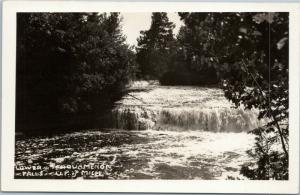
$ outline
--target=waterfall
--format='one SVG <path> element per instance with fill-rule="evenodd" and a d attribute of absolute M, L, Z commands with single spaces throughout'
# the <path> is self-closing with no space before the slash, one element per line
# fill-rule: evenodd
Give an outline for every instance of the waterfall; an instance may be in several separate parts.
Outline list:
<path fill-rule="evenodd" d="M 257 119 L 257 114 L 252 111 L 245 111 L 242 109 L 236 109 L 232 108 L 230 109 L 226 108 L 212 109 L 197 109 L 192 108 L 188 109 L 170 109 L 162 110 L 160 113 L 158 122 L 155 127 L 166 129 L 176 129 L 201 130 L 219 132 L 235 132 L 248 131 L 255 128 L 259 127 L 259 122 Z"/>
<path fill-rule="evenodd" d="M 227 108 L 212 109 L 182 108 L 165 108 L 161 110 L 137 107 L 121 107 L 113 111 L 113 115 L 115 127 L 119 129 L 140 130 L 153 129 L 158 130 L 162 129 L 167 130 L 200 130 L 218 132 L 237 132 L 248 131 L 258 127 L 263 124 L 261 121 L 257 120 L 257 111 L 246 111 L 241 108 L 236 109 L 234 108 L 229 109 Z"/>
<path fill-rule="evenodd" d="M 141 130 L 152 129 L 154 126 L 156 122 L 157 117 L 157 113 L 151 110 L 144 109 L 139 107 L 120 107 L 118 108 L 113 110 L 112 116 L 114 123 L 114 128 L 122 129 L 135 130 Z"/>
<path fill-rule="evenodd" d="M 161 130 L 194 130 L 218 132 L 246 132 L 262 125 L 264 122 L 257 119 L 258 111 L 253 109 L 251 110 L 246 110 L 242 108 L 235 108 L 224 96 L 222 90 L 214 88 L 186 87 L 170 87 L 158 86 L 155 88 L 152 87 L 149 91 L 144 91 L 132 92 L 129 96 L 125 96 L 118 104 L 112 113 L 114 124 L 114 128 L 120 129 L 137 130 L 144 130 L 148 129 Z"/>

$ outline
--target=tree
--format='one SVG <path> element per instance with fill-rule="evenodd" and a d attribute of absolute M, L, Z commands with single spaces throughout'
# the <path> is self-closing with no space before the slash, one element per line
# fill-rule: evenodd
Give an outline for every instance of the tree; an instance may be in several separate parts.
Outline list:
<path fill-rule="evenodd" d="M 208 13 L 179 13 L 180 18 L 184 21 L 185 25 L 181 27 L 177 36 L 177 56 L 181 56 L 175 60 L 175 65 L 178 69 L 177 72 L 182 72 L 182 69 L 190 78 L 195 77 L 198 79 L 191 79 L 193 80 L 190 84 L 202 85 L 211 84 L 216 84 L 218 81 L 218 77 L 216 69 L 217 64 L 213 62 L 214 54 L 214 46 L 213 39 L 218 37 L 213 37 L 209 23 L 211 23 L 211 21 L 208 17 L 212 14 Z M 176 63 L 176 61 L 180 61 L 180 64 Z M 181 67 L 184 66 L 184 68 Z"/>
<path fill-rule="evenodd" d="M 137 61 L 140 66 L 141 71 L 142 75 L 147 76 L 153 78 L 159 78 L 163 73 L 167 71 L 168 67 L 170 64 L 170 60 L 172 53 L 172 48 L 174 44 L 174 39 L 173 30 L 175 26 L 173 23 L 168 21 L 167 13 L 161 12 L 153 12 L 152 15 L 152 21 L 150 29 L 146 31 L 141 31 L 141 35 L 138 39 L 137 56 Z"/>
<path fill-rule="evenodd" d="M 248 51 L 248 54 L 241 53 L 239 63 L 241 67 L 235 71 L 240 77 L 238 80 L 228 79 L 224 82 L 225 95 L 237 105 L 242 104 L 248 108 L 257 107 L 260 111 L 259 118 L 268 118 L 270 122 L 265 127 L 259 128 L 252 132 L 258 135 L 255 152 L 251 154 L 258 160 L 258 167 L 252 166 L 244 167 L 242 172 L 247 176 L 250 171 L 256 173 L 252 179 L 262 178 L 263 179 L 288 179 L 288 107 L 289 109 L 288 100 L 288 14 L 284 13 L 257 13 L 251 16 L 251 24 L 243 29 L 240 41 Z M 279 144 L 281 145 L 282 151 L 273 150 L 273 146 Z M 261 172 L 265 174 L 256 174 Z"/>
<path fill-rule="evenodd" d="M 222 81 L 222 87 L 227 98 L 232 101 L 238 106 L 242 105 L 247 109 L 255 108 L 259 109 L 259 119 L 267 118 L 269 122 L 264 126 L 253 131 L 257 136 L 256 148 L 250 154 L 257 159 L 257 166 L 251 165 L 243 167 L 241 172 L 252 179 L 288 179 L 288 60 L 288 13 L 180 13 L 181 19 L 185 21 L 186 31 L 185 41 L 190 60 L 196 62 L 195 66 L 202 69 L 212 65 Z M 274 145 L 281 145 L 281 151 L 274 150 Z M 200 61 L 204 62 L 204 68 L 203 63 L 196 63 Z"/>
<path fill-rule="evenodd" d="M 79 123 L 86 123 L 86 126 L 91 127 L 95 121 L 93 119 L 101 115 L 109 110 L 115 100 L 119 98 L 125 85 L 134 76 L 135 62 L 135 58 L 133 53 L 124 42 L 126 38 L 121 34 L 120 25 L 121 20 L 118 13 L 19 13 L 17 16 L 17 71 L 16 128 L 20 130 L 33 129 L 44 129 L 42 128 L 56 129 L 64 125 L 76 123 L 77 128 Z M 32 125 L 39 125 L 35 127 Z"/>

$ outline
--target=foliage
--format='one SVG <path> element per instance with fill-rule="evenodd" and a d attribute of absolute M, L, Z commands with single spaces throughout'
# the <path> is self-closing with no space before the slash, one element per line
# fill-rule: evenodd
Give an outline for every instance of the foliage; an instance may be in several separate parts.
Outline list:
<path fill-rule="evenodd" d="M 17 32 L 17 74 L 17 129 L 33 128 L 33 124 L 41 123 L 43 127 L 53 124 L 68 124 L 72 117 L 76 123 L 84 122 L 76 119 L 80 114 L 84 114 L 88 120 L 88 123 L 92 123 L 92 118 L 110 107 L 117 98 L 119 98 L 125 85 L 134 76 L 134 54 L 124 42 L 125 39 L 120 30 L 120 18 L 118 13 L 28 13 L 19 13 L 17 16 L 18 27 Z"/>
<path fill-rule="evenodd" d="M 234 102 L 237 107 L 242 105 L 247 109 L 256 108 L 260 110 L 259 119 L 267 119 L 267 126 L 256 130 L 263 134 L 273 134 L 272 138 L 266 136 L 257 140 L 259 150 L 263 150 L 262 142 L 269 142 L 269 139 L 277 140 L 272 144 L 281 143 L 281 149 L 276 152 L 260 153 L 257 149 L 255 154 L 258 160 L 258 167 L 251 169 L 245 166 L 241 172 L 253 179 L 265 179 L 269 178 L 282 179 L 287 179 L 288 161 L 288 62 L 288 13 L 178 13 L 185 24 L 181 37 L 183 41 L 187 54 L 187 58 L 190 62 L 192 68 L 203 70 L 209 67 L 213 67 L 222 81 L 222 86 L 228 99 Z M 275 162 L 280 163 L 282 170 L 272 167 Z M 270 171 L 270 168 L 275 173 L 271 174 L 259 174 L 262 172 Z"/>
<path fill-rule="evenodd" d="M 196 81 L 192 83 L 193 85 L 214 84 L 218 83 L 218 76 L 215 68 L 216 64 L 210 60 L 214 55 L 212 50 L 207 57 L 208 48 L 202 46 L 207 40 L 207 32 L 204 28 L 200 28 L 201 22 L 199 25 L 199 18 L 203 17 L 203 13 L 180 13 L 181 19 L 185 21 L 185 25 L 181 27 L 177 36 L 176 43 L 176 57 L 173 57 L 171 69 L 179 74 L 183 72 L 187 74 L 196 75 L 200 78 L 204 78 L 200 83 Z M 193 16 L 184 18 L 185 14 L 190 14 Z M 206 44 L 208 46 L 212 44 L 210 42 Z"/>
<path fill-rule="evenodd" d="M 173 54 L 175 41 L 173 34 L 174 25 L 171 21 L 170 23 L 166 13 L 162 12 L 153 12 L 152 15 L 152 21 L 150 29 L 145 31 L 141 31 L 141 35 L 138 39 L 137 56 L 137 61 L 140 66 L 142 76 L 145 77 L 155 78 L 159 78 L 163 73 L 167 71 L 170 64 L 171 60 Z"/>
<path fill-rule="evenodd" d="M 163 74 L 159 80 L 161 85 L 187 85 L 192 86 L 190 85 L 204 86 L 208 86 L 214 85 L 216 84 L 216 80 L 214 76 L 216 72 L 210 71 L 205 72 L 205 74 L 200 74 L 195 72 L 184 70 L 180 71 L 180 69 L 176 69 L 173 71 L 168 71 Z"/>
<path fill-rule="evenodd" d="M 249 163 L 243 166 L 240 172 L 244 175 L 251 179 L 258 179 L 263 180 L 274 179 L 281 180 L 283 179 L 288 180 L 288 160 L 284 154 L 278 151 L 279 143 L 278 137 L 273 131 L 272 127 L 263 127 L 265 128 L 260 127 L 252 131 L 256 136 L 256 143 L 255 147 L 251 150 L 247 151 L 248 155 L 254 158 L 257 161 L 254 163 Z"/>

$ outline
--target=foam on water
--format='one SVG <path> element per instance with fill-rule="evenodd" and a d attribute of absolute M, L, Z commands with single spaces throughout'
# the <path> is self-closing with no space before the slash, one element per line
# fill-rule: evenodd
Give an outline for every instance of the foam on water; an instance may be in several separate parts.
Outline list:
<path fill-rule="evenodd" d="M 133 168 L 134 173 L 147 175 L 148 177 L 160 179 L 176 179 L 177 177 L 183 179 L 227 179 L 227 176 L 235 176 L 241 179 L 246 179 L 238 173 L 243 163 L 251 161 L 245 152 L 247 150 L 254 146 L 254 136 L 246 133 L 219 133 L 200 131 L 189 130 L 183 131 L 168 131 L 146 130 L 144 131 L 131 131 L 131 133 L 136 134 L 140 137 L 144 137 L 150 140 L 148 143 L 129 144 L 124 144 L 114 150 L 110 146 L 106 152 L 117 154 L 116 155 L 116 159 L 124 158 L 135 159 L 139 164 L 139 159 L 143 159 L 146 163 L 141 165 L 137 168 Z M 97 152 L 103 153 L 105 150 L 102 149 Z"/>
<path fill-rule="evenodd" d="M 241 107 L 237 108 L 230 102 L 226 99 L 222 90 L 217 88 L 177 86 L 160 86 L 156 83 L 152 84 L 141 83 L 141 84 L 132 85 L 135 90 L 121 100 L 113 111 L 113 117 L 115 121 L 115 127 L 118 129 L 129 129 L 133 132 L 151 139 L 151 143 L 141 144 L 132 150 L 131 145 L 123 145 L 123 154 L 137 159 L 141 158 L 141 154 L 148 154 L 144 158 L 148 158 L 147 166 L 143 166 L 138 172 L 156 178 L 166 178 L 173 179 L 177 178 L 204 179 L 228 179 L 228 176 L 243 179 L 247 179 L 238 173 L 243 163 L 251 161 L 245 152 L 254 146 L 254 136 L 246 132 L 260 126 L 265 122 L 257 120 L 258 110 L 246 110 Z"/>
<path fill-rule="evenodd" d="M 45 165 L 56 164 L 60 165 L 69 164 L 91 164 L 104 163 L 112 166 L 113 171 L 104 177 L 98 176 L 87 178 L 132 179 L 225 179 L 234 177 L 241 179 L 245 179 L 240 173 L 241 166 L 246 162 L 251 162 L 250 157 L 246 154 L 247 150 L 253 148 L 255 140 L 253 135 L 246 132 L 257 127 L 263 122 L 257 120 L 257 110 L 246 111 L 242 108 L 236 108 L 225 98 L 222 89 L 197 87 L 171 87 L 159 86 L 156 81 L 151 83 L 142 81 L 137 83 L 132 83 L 131 87 L 133 91 L 118 102 L 113 112 L 115 129 L 103 129 L 99 131 L 91 130 L 83 132 L 76 132 L 50 137 L 22 139 L 16 141 L 16 165 L 39 164 L 42 158 Z M 46 178 L 52 178 L 55 172 L 50 170 Z"/>
<path fill-rule="evenodd" d="M 109 178 L 118 179 L 227 179 L 227 176 L 236 177 L 240 179 L 246 179 L 238 173 L 242 165 L 246 162 L 251 162 L 245 151 L 252 148 L 254 144 L 254 136 L 245 132 L 239 133 L 218 133 L 206 131 L 184 130 L 186 131 L 152 130 L 146 130 L 142 131 L 136 130 L 106 130 L 104 131 L 89 131 L 72 133 L 53 137 L 50 139 L 42 139 L 30 138 L 26 140 L 18 140 L 16 146 L 16 165 L 40 165 L 43 158 L 43 165 L 47 165 L 53 167 L 52 165 L 87 164 L 107 164 L 112 166 L 113 171 L 109 173 Z M 53 177 L 54 171 L 49 169 L 45 178 Z M 29 146 L 33 148 L 28 151 Z"/>
<path fill-rule="evenodd" d="M 248 131 L 261 125 L 263 122 L 257 119 L 258 110 L 246 110 L 242 108 L 235 108 L 233 104 L 226 99 L 222 90 L 217 88 L 194 87 L 180 86 L 173 86 L 145 85 L 141 88 L 145 91 L 131 92 L 121 100 L 113 111 L 113 116 L 115 127 L 120 129 L 139 130 L 151 129 L 160 130 L 184 130 L 188 129 L 193 130 L 201 130 L 217 132 L 239 132 Z M 134 85 L 136 90 L 139 85 Z"/>

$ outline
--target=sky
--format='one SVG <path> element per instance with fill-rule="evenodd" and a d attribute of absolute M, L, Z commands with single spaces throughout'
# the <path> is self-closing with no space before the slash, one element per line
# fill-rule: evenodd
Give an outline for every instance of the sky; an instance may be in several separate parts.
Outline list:
<path fill-rule="evenodd" d="M 151 22 L 151 12 L 143 13 L 139 12 L 135 13 L 129 12 L 131 13 L 126 13 L 124 12 L 120 14 L 123 18 L 122 25 L 123 34 L 126 35 L 127 39 L 127 43 L 131 45 L 137 46 L 137 39 L 140 35 L 140 31 L 143 30 L 147 30 L 150 28 Z M 168 15 L 169 21 L 173 22 L 176 25 L 174 30 L 172 32 L 176 35 L 178 32 L 180 27 L 183 23 L 180 19 L 177 13 L 168 13 Z"/>

